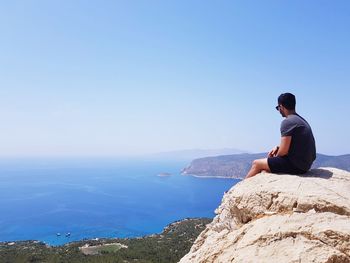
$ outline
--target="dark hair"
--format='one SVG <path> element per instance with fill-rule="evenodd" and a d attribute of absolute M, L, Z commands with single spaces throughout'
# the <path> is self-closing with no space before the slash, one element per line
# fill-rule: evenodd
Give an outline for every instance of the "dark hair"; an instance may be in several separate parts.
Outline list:
<path fill-rule="evenodd" d="M 282 93 L 278 98 L 278 104 L 284 106 L 286 109 L 291 110 L 295 110 L 296 103 L 296 99 L 294 95 L 290 93 Z"/>

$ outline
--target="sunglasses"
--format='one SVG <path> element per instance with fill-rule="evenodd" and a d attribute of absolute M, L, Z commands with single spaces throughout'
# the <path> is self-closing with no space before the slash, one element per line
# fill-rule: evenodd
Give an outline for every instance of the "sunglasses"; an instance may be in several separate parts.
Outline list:
<path fill-rule="evenodd" d="M 278 112 L 280 109 L 280 105 L 279 105 L 275 107 Z"/>

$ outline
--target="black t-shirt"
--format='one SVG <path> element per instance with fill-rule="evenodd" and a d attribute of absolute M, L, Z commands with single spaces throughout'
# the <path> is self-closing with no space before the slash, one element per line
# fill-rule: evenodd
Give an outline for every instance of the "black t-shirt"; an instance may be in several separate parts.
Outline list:
<path fill-rule="evenodd" d="M 293 114 L 288 116 L 282 121 L 280 131 L 281 129 L 281 136 L 292 136 L 291 144 L 288 153 L 288 157 L 294 166 L 304 171 L 309 170 L 313 162 L 316 158 L 316 153 L 315 140 L 310 126 L 307 121 L 297 114 Z"/>

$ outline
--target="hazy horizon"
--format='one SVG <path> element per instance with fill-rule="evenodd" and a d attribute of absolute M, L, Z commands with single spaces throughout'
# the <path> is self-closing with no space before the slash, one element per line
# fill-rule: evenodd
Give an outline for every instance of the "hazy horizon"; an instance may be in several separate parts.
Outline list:
<path fill-rule="evenodd" d="M 37 155 L 0 155 L 0 160 L 21 159 L 52 159 L 52 158 L 72 160 L 77 159 L 92 159 L 90 158 L 104 159 L 104 158 L 113 160 L 114 159 L 128 160 L 129 159 L 140 160 L 144 159 L 155 160 L 162 160 L 162 159 L 170 161 L 173 159 L 175 161 L 181 160 L 184 161 L 190 161 L 199 158 L 223 155 L 248 154 L 253 154 L 251 155 L 266 153 L 269 151 L 249 151 L 239 150 L 238 152 L 234 151 L 231 153 L 227 153 L 227 149 L 184 149 L 182 150 L 165 151 L 157 152 L 151 152 L 128 154 L 109 154 L 111 155 L 103 154 L 81 154 L 79 155 L 75 154 L 69 155 L 66 154 L 62 155 L 53 154 Z M 350 153 L 332 154 L 321 152 L 316 153 L 328 156 L 336 156 L 349 155 Z M 203 154 L 206 152 L 217 152 L 217 154 Z M 237 148 L 232 150 L 238 150 Z M 187 155 L 186 152 L 190 152 Z"/>
<path fill-rule="evenodd" d="M 284 92 L 293 92 L 297 99 L 297 112 L 308 120 L 315 135 L 317 152 L 330 155 L 350 154 L 350 122 L 345 120 L 350 108 L 350 75 L 350 38 L 348 31 L 350 24 L 350 2 L 345 0 L 332 2 L 324 1 L 223 1 L 219 3 L 204 1 L 136 1 L 105 1 L 101 2 L 67 1 L 13 1 L 0 3 L 0 27 L 2 38 L 0 49 L 0 157 L 33 156 L 132 156 L 190 149 L 212 149 L 235 148 L 250 152 L 266 152 L 279 143 L 281 117 L 275 109 L 278 95 Z"/>

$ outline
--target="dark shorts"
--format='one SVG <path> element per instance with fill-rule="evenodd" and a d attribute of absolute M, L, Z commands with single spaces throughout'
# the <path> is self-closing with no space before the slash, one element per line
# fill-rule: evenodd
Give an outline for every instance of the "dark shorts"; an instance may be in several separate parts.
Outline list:
<path fill-rule="evenodd" d="M 268 165 L 272 173 L 278 173 L 297 174 L 303 174 L 307 172 L 305 171 L 304 171 L 294 166 L 293 165 L 288 158 L 289 157 L 270 157 L 267 159 Z"/>

